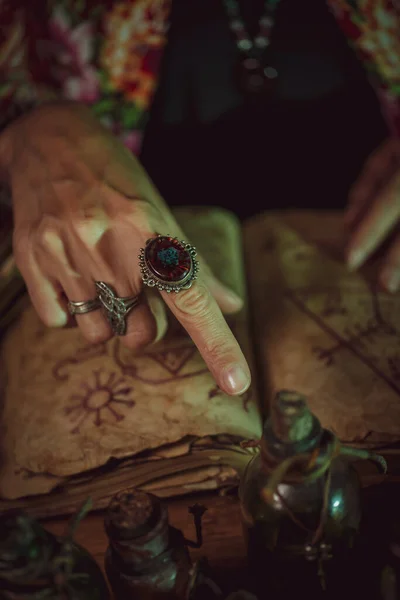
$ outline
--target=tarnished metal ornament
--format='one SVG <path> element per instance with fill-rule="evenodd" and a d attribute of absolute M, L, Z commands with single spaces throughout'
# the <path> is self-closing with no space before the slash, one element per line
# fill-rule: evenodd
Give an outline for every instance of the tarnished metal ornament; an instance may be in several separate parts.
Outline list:
<path fill-rule="evenodd" d="M 190 244 L 169 235 L 158 235 L 155 238 L 147 240 L 145 248 L 141 248 L 139 256 L 139 264 L 141 271 L 143 283 L 148 286 L 157 288 L 159 291 L 174 292 L 178 292 L 182 290 L 189 289 L 197 278 L 199 268 L 199 264 L 195 257 L 197 255 L 195 247 Z"/>
<path fill-rule="evenodd" d="M 127 330 L 126 317 L 129 312 L 139 303 L 139 296 L 122 297 L 118 297 L 110 285 L 100 281 L 96 281 L 95 284 L 98 299 L 105 311 L 106 317 L 114 334 L 120 336 L 125 335 Z"/>

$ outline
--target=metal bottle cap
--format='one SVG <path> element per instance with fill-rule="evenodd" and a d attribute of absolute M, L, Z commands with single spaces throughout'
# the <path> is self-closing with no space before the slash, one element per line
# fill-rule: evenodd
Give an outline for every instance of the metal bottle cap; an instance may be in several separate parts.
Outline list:
<path fill-rule="evenodd" d="M 146 535 L 157 526 L 162 516 L 161 511 L 160 503 L 156 497 L 136 489 L 131 488 L 115 495 L 110 502 L 105 518 L 105 528 L 108 535 L 115 540 L 133 540 Z"/>

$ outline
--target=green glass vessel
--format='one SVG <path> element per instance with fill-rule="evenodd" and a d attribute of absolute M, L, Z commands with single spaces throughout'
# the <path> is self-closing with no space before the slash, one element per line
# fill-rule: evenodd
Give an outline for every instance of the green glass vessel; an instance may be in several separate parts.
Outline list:
<path fill-rule="evenodd" d="M 305 594 L 308 600 L 324 597 L 344 597 L 344 590 L 349 590 L 354 552 L 361 516 L 360 486 L 357 474 L 347 459 L 335 454 L 335 440 L 331 433 L 322 428 L 317 418 L 308 410 L 306 399 L 295 392 L 283 391 L 278 393 L 271 407 L 271 416 L 265 425 L 260 453 L 251 460 L 242 479 L 239 492 L 250 574 L 259 598 L 269 597 L 275 600 Z"/>
<path fill-rule="evenodd" d="M 88 552 L 73 542 L 69 535 L 65 538 L 57 537 L 48 532 L 34 519 L 22 511 L 9 511 L 0 515 L 0 599 L 8 600 L 109 600 L 110 596 L 106 582 L 98 565 Z"/>

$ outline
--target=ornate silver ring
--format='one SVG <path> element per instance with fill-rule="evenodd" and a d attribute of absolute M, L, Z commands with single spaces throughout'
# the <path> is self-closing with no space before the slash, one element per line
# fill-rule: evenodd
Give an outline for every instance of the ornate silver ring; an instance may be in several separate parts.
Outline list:
<path fill-rule="evenodd" d="M 174 292 L 189 289 L 197 278 L 199 268 L 199 264 L 195 257 L 197 254 L 195 247 L 190 244 L 169 235 L 159 235 L 146 241 L 146 247 L 140 250 L 139 261 L 143 283 L 150 287 L 154 287 L 161 291 Z"/>
<path fill-rule="evenodd" d="M 72 301 L 68 301 L 68 311 L 72 316 L 77 315 L 82 315 L 92 311 L 100 308 L 101 304 L 98 298 L 89 300 L 76 302 Z"/>
<path fill-rule="evenodd" d="M 98 299 L 105 311 L 106 316 L 114 334 L 120 336 L 125 335 L 127 330 L 126 317 L 131 310 L 139 304 L 139 296 L 121 297 L 117 296 L 111 286 L 103 282 L 96 281 L 95 283 Z"/>

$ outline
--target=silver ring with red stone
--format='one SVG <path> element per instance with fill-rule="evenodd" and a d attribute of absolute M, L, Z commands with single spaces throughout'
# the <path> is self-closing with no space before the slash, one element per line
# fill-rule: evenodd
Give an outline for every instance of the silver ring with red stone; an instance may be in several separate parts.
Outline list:
<path fill-rule="evenodd" d="M 139 262 L 143 283 L 148 286 L 157 288 L 159 291 L 176 292 L 189 289 L 197 278 L 199 268 L 199 264 L 195 257 L 197 254 L 195 247 L 188 243 L 170 235 L 165 235 L 157 234 L 157 236 L 147 240 L 145 248 L 140 249 Z"/>
<path fill-rule="evenodd" d="M 95 284 L 98 299 L 103 307 L 108 321 L 114 334 L 120 336 L 125 335 L 127 330 L 126 317 L 131 310 L 139 304 L 139 296 L 122 297 L 118 297 L 110 286 L 104 282 L 96 281 Z"/>

